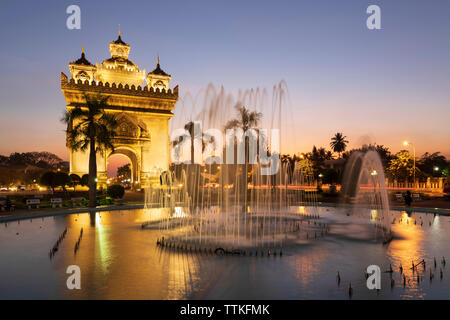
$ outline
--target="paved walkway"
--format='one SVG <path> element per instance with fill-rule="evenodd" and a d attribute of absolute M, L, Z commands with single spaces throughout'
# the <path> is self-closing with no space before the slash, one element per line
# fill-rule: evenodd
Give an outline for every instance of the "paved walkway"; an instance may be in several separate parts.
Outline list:
<path fill-rule="evenodd" d="M 450 201 L 442 199 L 432 199 L 430 200 L 414 201 L 411 205 L 415 207 L 428 208 L 433 208 L 450 209 Z M 403 203 L 399 203 L 399 205 L 404 205 Z M 392 204 L 395 205 L 395 203 Z"/>
<path fill-rule="evenodd" d="M 102 206 L 92 209 L 87 207 L 75 208 L 55 208 L 25 209 L 19 209 L 12 212 L 0 212 L 0 222 L 3 222 L 41 217 L 79 213 L 107 211 L 123 210 L 140 209 L 144 207 L 144 203 L 140 201 L 134 202 L 127 202 L 119 206 Z M 450 214 L 450 201 L 442 199 L 433 199 L 429 200 L 422 200 L 413 202 L 410 210 L 420 209 L 416 211 L 429 212 L 434 212 L 444 214 Z M 404 203 L 392 201 L 391 204 L 392 209 L 397 210 L 406 210 Z M 334 205 L 334 203 L 329 203 L 329 205 Z M 328 205 L 324 203 L 323 205 Z"/>
<path fill-rule="evenodd" d="M 83 207 L 79 208 L 54 208 L 26 209 L 22 209 L 16 210 L 12 212 L 0 212 L 0 223 L 3 222 L 28 219 L 44 217 L 60 215 L 93 212 L 110 211 L 121 210 L 142 209 L 145 205 L 142 203 L 128 203 L 118 206 L 101 206 L 94 208 Z"/>

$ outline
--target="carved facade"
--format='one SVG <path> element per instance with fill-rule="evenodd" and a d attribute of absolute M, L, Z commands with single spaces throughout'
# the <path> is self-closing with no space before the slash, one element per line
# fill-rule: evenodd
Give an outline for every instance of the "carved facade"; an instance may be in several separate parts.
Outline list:
<path fill-rule="evenodd" d="M 95 95 L 108 96 L 106 111 L 115 114 L 118 123 L 114 145 L 114 151 L 98 152 L 97 157 L 97 168 L 98 186 L 106 186 L 108 158 L 113 154 L 122 154 L 130 158 L 132 170 L 133 183 L 135 187 L 143 186 L 152 181 L 159 181 L 159 173 L 169 168 L 169 142 L 168 121 L 173 115 L 174 106 L 178 98 L 178 85 L 172 91 L 169 87 L 170 75 L 166 74 L 160 67 L 158 58 L 157 67 L 145 77 L 145 72 L 128 59 L 130 46 L 121 40 L 120 32 L 117 40 L 110 43 L 111 58 L 106 59 L 100 64 L 93 65 L 86 59 L 83 47 L 81 58 L 73 62 L 69 63 L 70 77 L 61 72 L 61 87 L 68 108 L 81 107 L 86 104 L 85 95 Z M 89 152 L 70 150 L 70 172 L 81 176 L 88 173 Z M 143 84 L 146 77 L 147 82 Z"/>

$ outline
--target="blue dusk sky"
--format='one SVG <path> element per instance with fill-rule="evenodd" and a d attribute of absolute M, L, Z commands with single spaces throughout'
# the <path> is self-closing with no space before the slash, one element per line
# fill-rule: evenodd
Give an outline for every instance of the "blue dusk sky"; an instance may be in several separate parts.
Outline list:
<path fill-rule="evenodd" d="M 295 139 L 288 139 L 289 152 L 308 152 L 314 145 L 327 147 L 333 134 L 340 130 L 350 139 L 350 147 L 357 147 L 364 142 L 374 142 L 386 145 L 396 152 L 402 148 L 401 142 L 406 139 L 414 142 L 418 153 L 439 151 L 450 157 L 450 0 L 419 1 L 405 0 L 377 1 L 373 0 L 243 1 L 28 1 L 2 1 L 0 12 L 0 38 L 2 43 L 0 54 L 0 154 L 30 151 L 51 151 L 68 160 L 63 126 L 59 121 L 66 104 L 60 89 L 60 71 L 69 74 L 68 63 L 79 58 L 83 40 L 87 59 L 94 63 L 109 58 L 108 44 L 117 38 L 118 25 L 121 25 L 122 39 L 131 45 L 130 60 L 148 71 L 154 69 L 158 52 L 162 68 L 172 75 L 171 86 L 180 85 L 180 95 L 206 87 L 210 82 L 231 92 L 257 87 L 270 89 L 281 80 L 285 80 L 289 88 L 291 105 L 289 118 L 296 123 Z M 66 9 L 71 3 L 81 7 L 81 30 L 69 30 L 66 26 Z M 381 30 L 369 30 L 366 26 L 366 9 L 371 3 L 381 7 Z"/>

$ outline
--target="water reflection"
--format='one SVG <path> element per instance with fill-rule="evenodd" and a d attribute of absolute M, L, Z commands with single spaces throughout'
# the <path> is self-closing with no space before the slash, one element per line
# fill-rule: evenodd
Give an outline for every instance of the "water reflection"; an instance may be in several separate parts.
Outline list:
<path fill-rule="evenodd" d="M 393 269 L 399 273 L 399 282 L 403 283 L 404 280 L 401 276 L 398 270 L 402 267 L 404 276 L 406 281 L 404 285 L 406 289 L 404 293 L 403 297 L 408 298 L 424 298 L 425 294 L 420 285 L 420 280 L 424 277 L 425 273 L 423 269 L 423 265 L 415 266 L 420 262 L 427 257 L 423 246 L 425 233 L 420 224 L 414 223 L 415 219 L 406 212 L 404 211 L 400 213 L 398 219 L 399 223 L 393 225 L 392 229 L 397 238 L 397 239 L 391 242 L 386 253 L 392 264 Z M 413 263 L 415 267 L 413 269 Z"/>
<path fill-rule="evenodd" d="M 171 213 L 166 208 L 141 210 L 78 214 L 12 223 L 0 228 L 0 298 L 89 299 L 170 299 L 203 298 L 227 299 L 234 298 L 260 298 L 277 299 L 320 298 L 347 299 L 345 289 L 350 281 L 355 291 L 355 298 L 385 299 L 408 298 L 447 298 L 450 291 L 450 273 L 441 261 L 443 256 L 450 257 L 450 219 L 446 217 L 404 212 L 394 212 L 392 228 L 396 238 L 386 246 L 360 237 L 362 233 L 371 226 L 361 220 L 334 209 L 324 208 L 317 209 L 324 220 L 331 224 L 330 234 L 313 242 L 304 241 L 284 250 L 284 257 L 219 257 L 212 255 L 184 253 L 173 250 L 163 250 L 154 244 L 160 235 L 158 230 L 142 229 L 141 223 L 154 219 L 163 219 L 170 214 L 182 218 L 185 212 L 180 208 Z M 364 269 L 370 264 L 378 264 L 384 272 L 392 264 L 395 289 L 389 290 L 391 274 L 383 274 L 383 291 L 377 296 L 365 288 Z M 82 290 L 66 290 L 66 267 L 73 264 L 80 266 L 82 273 Z M 68 231 L 52 261 L 48 257 L 48 251 L 66 227 Z M 309 207 L 295 207 L 294 212 L 303 215 L 313 214 Z M 79 250 L 74 254 L 74 247 L 82 227 L 84 231 Z M 339 288 L 336 283 L 337 270 L 342 275 L 342 283 Z M 371 220 L 377 220 L 377 211 L 370 211 Z M 420 262 L 426 259 L 426 271 Z M 435 279 L 429 280 L 430 269 Z M 433 262 L 434 256 L 437 261 L 435 268 Z M 403 289 L 403 275 L 406 281 Z M 442 268 L 443 278 L 439 279 Z M 398 271 L 403 266 L 403 274 Z"/>

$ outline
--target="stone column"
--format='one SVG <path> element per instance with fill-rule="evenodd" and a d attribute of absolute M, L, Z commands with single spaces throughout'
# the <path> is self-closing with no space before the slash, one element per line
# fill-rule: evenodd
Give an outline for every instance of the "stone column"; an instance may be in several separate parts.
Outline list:
<path fill-rule="evenodd" d="M 444 192 L 444 179 L 445 178 L 441 177 L 439 179 L 439 190 L 440 192 Z"/>
<path fill-rule="evenodd" d="M 104 191 L 107 187 L 107 159 L 106 152 L 98 152 L 97 155 L 97 188 L 100 189 L 104 189 Z"/>

